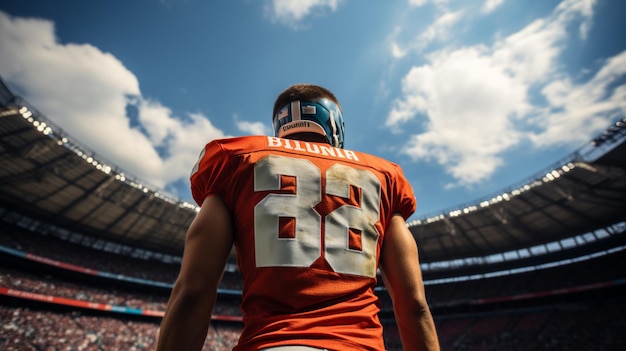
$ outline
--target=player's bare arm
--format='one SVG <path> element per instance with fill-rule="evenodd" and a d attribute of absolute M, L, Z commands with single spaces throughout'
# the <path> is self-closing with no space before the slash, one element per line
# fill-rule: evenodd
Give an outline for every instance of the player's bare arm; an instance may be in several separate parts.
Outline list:
<path fill-rule="evenodd" d="M 439 350 L 439 344 L 433 319 L 426 300 L 419 262 L 417 246 L 401 215 L 394 215 L 387 228 L 381 252 L 380 266 L 384 281 L 392 299 L 396 318 L 402 342 L 405 350 L 425 350 L 430 351 Z"/>
<path fill-rule="evenodd" d="M 208 331 L 211 315 L 215 302 L 218 287 L 225 264 L 233 243 L 233 232 L 230 215 L 219 196 L 213 195 L 205 199 L 198 214 L 193 221 L 188 229 L 180 273 L 174 286 L 160 330 L 157 351 L 187 350 L 201 350 Z"/>

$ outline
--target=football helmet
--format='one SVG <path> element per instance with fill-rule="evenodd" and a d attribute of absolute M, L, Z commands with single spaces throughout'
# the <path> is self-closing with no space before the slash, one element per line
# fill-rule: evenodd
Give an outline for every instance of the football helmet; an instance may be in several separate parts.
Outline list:
<path fill-rule="evenodd" d="M 313 101 L 307 101 L 301 100 L 293 101 L 279 109 L 273 117 L 273 124 L 276 137 L 283 137 L 297 133 L 306 132 L 319 134 L 325 136 L 328 141 L 331 145 L 342 149 L 344 145 L 344 123 L 341 111 L 338 105 L 331 100 L 326 98 L 321 98 Z"/>

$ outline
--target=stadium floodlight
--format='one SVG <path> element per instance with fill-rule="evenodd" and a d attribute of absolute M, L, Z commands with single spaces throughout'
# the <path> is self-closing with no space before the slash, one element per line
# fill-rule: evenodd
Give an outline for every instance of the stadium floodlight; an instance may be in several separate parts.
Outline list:
<path fill-rule="evenodd" d="M 21 113 L 21 114 L 24 119 L 28 119 L 29 118 L 33 115 L 32 112 L 26 109 L 25 112 Z"/>
<path fill-rule="evenodd" d="M 462 211 L 460 210 L 456 210 L 449 213 L 450 218 L 451 217 L 456 217 L 461 215 L 462 213 Z"/>

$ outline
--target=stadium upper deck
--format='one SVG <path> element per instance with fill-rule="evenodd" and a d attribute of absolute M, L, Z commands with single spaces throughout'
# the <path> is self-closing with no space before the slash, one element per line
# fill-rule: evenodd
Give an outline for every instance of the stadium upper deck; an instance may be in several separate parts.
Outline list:
<path fill-rule="evenodd" d="M 109 250 L 125 253 L 160 257 L 165 259 L 179 257 L 182 252 L 186 229 L 196 212 L 195 206 L 172 198 L 134 178 L 78 143 L 27 103 L 12 93 L 0 79 L 0 217 L 19 216 L 25 226 L 36 227 L 45 232 L 93 245 L 109 242 Z M 614 228 L 626 222 L 626 119 L 621 119 L 598 137 L 557 164 L 522 183 L 503 190 L 499 193 L 473 203 L 411 222 L 409 226 L 420 247 L 422 262 L 426 265 L 475 259 L 479 261 L 491 255 L 512 255 L 519 259 L 531 258 L 536 254 L 528 248 L 551 244 L 566 248 L 563 240 L 587 233 L 595 237 L 608 236 L 619 231 Z"/>

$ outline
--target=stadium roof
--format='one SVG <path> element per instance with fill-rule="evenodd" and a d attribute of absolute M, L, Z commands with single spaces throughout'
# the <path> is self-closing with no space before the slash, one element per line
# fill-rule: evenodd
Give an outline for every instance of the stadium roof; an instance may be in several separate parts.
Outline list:
<path fill-rule="evenodd" d="M 483 257 L 549 243 L 606 228 L 626 221 L 626 117 L 607 129 L 603 134 L 550 168 L 523 182 L 478 201 L 409 223 L 410 229 L 420 246 L 420 258 L 424 263 L 473 257 Z"/>
<path fill-rule="evenodd" d="M 483 257 L 499 253 L 512 251 L 558 241 L 609 227 L 622 222 L 626 219 L 626 145 L 623 141 L 626 129 L 621 129 L 621 143 L 596 159 L 590 159 L 578 151 L 554 166 L 521 184 L 504 190 L 485 199 L 410 223 L 410 229 L 419 244 L 421 259 L 426 262 L 460 259 L 470 257 Z M 591 146 L 589 151 L 598 151 L 592 149 L 602 146 Z M 623 128 L 625 122 L 620 120 L 619 125 Z"/>
<path fill-rule="evenodd" d="M 195 206 L 169 197 L 139 181 L 76 142 L 24 101 L 13 95 L 0 79 L 0 209 L 25 215 L 41 224 L 125 245 L 172 255 L 182 254 L 186 229 L 196 213 Z M 409 227 L 420 247 L 421 261 L 425 263 L 473 257 L 480 257 L 544 244 L 603 228 L 626 220 L 626 119 L 622 119 L 589 144 L 537 176 L 482 200 L 409 223 Z"/>

